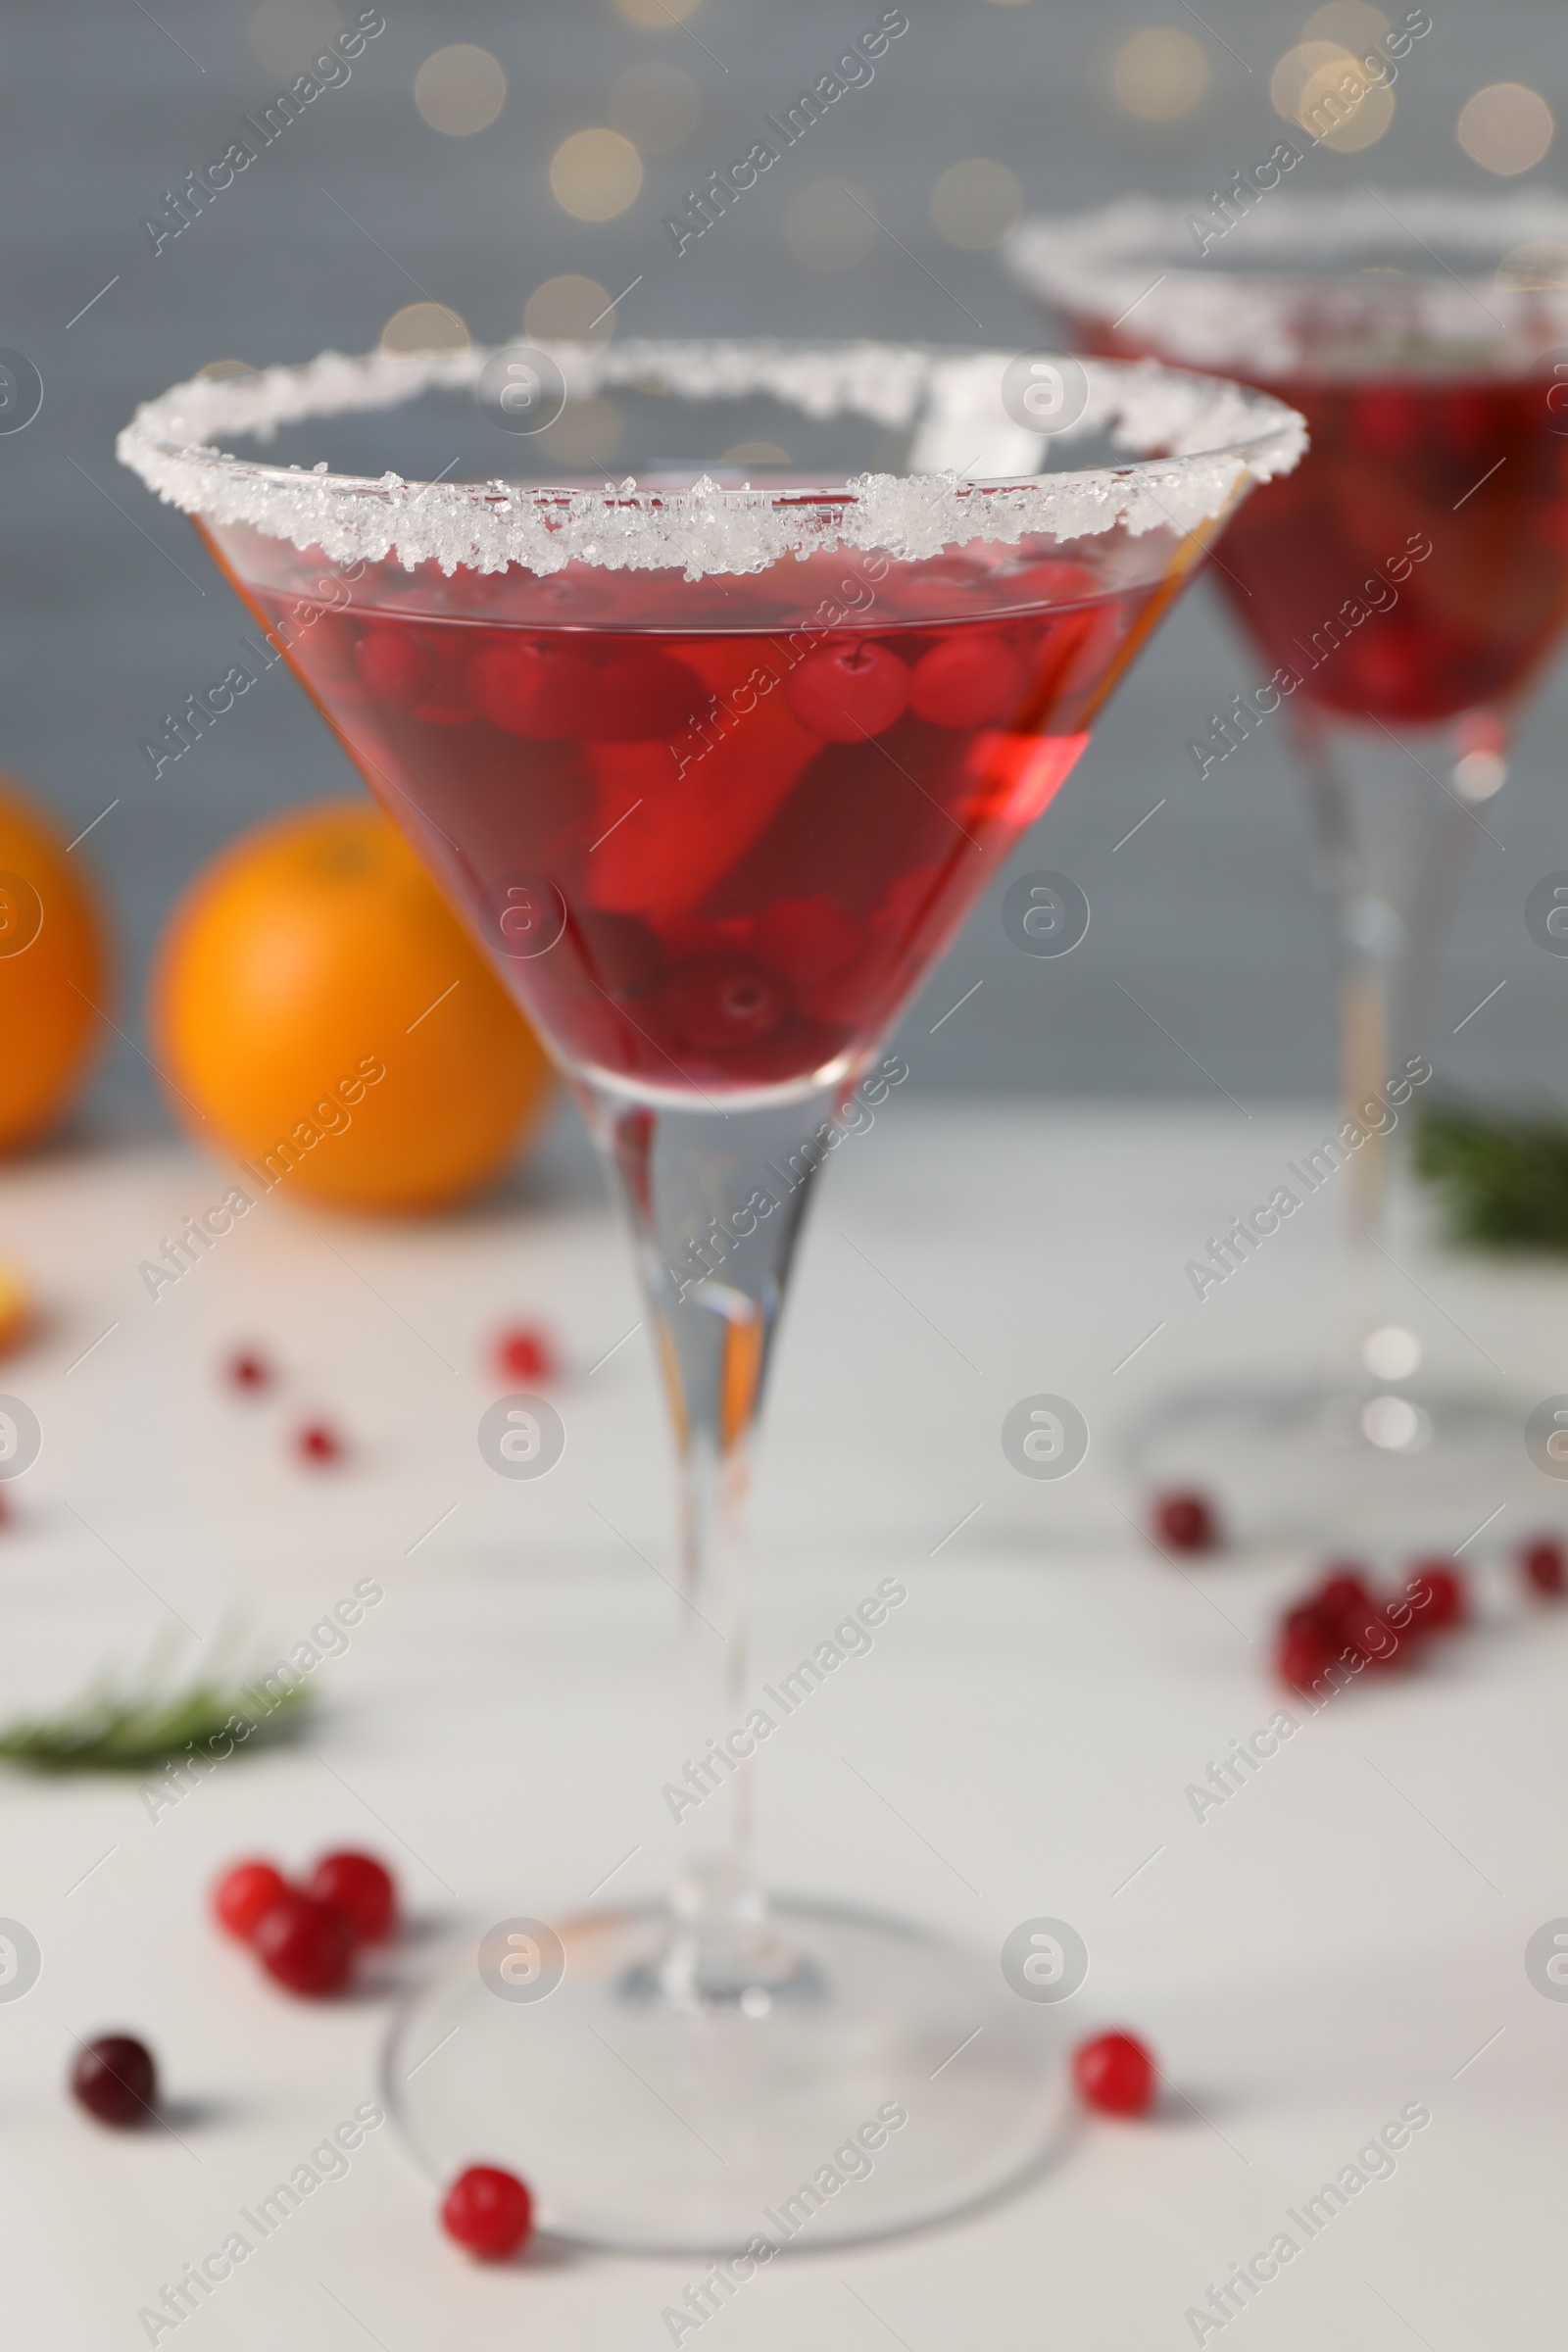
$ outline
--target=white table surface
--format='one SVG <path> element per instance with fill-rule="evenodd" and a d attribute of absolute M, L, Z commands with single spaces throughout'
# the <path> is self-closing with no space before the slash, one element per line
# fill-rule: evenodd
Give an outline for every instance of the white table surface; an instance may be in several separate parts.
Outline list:
<path fill-rule="evenodd" d="M 1073 2025 L 1128 2024 L 1151 2038 L 1174 2089 L 1151 2125 L 1091 2124 L 1047 2181 L 976 2221 L 883 2249 L 775 2264 L 701 2332 L 705 2347 L 1177 2346 L 1195 2340 L 1183 2315 L 1411 2100 L 1433 2123 L 1230 2327 L 1255 2348 L 1526 2345 L 1561 2335 L 1558 2240 L 1568 2143 L 1568 2009 L 1535 1993 L 1521 1964 L 1529 1933 L 1568 1907 L 1567 1611 L 1526 1610 L 1493 1561 L 1483 1629 L 1408 1679 L 1338 1701 L 1201 1825 L 1183 1791 L 1283 1702 L 1267 1675 L 1267 1627 L 1307 1558 L 1221 1559 L 1178 1575 L 1119 1516 L 1113 1425 L 1172 1375 L 1285 1357 L 1327 1324 L 1333 1214 L 1318 1204 L 1200 1308 L 1181 1266 L 1325 1121 L 1325 1108 L 1098 1111 L 922 1102 L 913 1085 L 839 1153 L 816 1208 L 783 1350 L 757 1496 L 759 1681 L 895 1570 L 911 1601 L 763 1755 L 760 1854 L 768 1878 L 899 1909 L 994 1952 L 1020 1919 L 1054 1913 L 1077 1924 L 1093 1955 Z M 173 1149 L 34 1159 L 0 1174 L 0 1250 L 29 1263 L 49 1313 L 43 1337 L 0 1371 L 43 1420 L 46 1446 L 0 1533 L 0 1705 L 55 1701 L 182 1618 L 204 1639 L 237 1608 L 270 1657 L 367 1575 L 387 1594 L 317 1679 L 325 1703 L 304 1742 L 234 1762 L 153 1823 L 132 1781 L 0 1779 L 0 1913 L 27 1923 L 45 1955 L 38 1984 L 0 2015 L 0 2341 L 108 2350 L 147 2341 L 137 2312 L 370 2093 L 384 2002 L 298 2003 L 272 1991 L 205 1920 L 205 1887 L 221 1861 L 258 1847 L 292 1863 L 344 1839 L 393 1855 L 418 1920 L 568 1910 L 633 1847 L 615 1893 L 654 1886 L 669 1845 L 664 1688 L 676 1651 L 664 1436 L 642 1334 L 586 1376 L 637 1317 L 626 1257 L 594 1196 L 565 1184 L 431 1228 L 376 1226 L 266 1203 L 155 1305 L 136 1264 L 227 1178 Z M 390 2129 L 380 2132 L 178 2330 L 181 2345 L 653 2349 L 694 2265 L 548 2256 L 486 2272 L 446 2243 Z M 1431 1298 L 1422 1326 L 1460 1369 L 1491 1352 L 1530 1401 L 1565 1386 L 1567 1272 L 1461 1263 L 1401 1229 L 1397 1254 Z M 565 1459 L 537 1486 L 498 1480 L 476 1452 L 488 1332 L 515 1313 L 548 1320 L 567 1343 Z M 101 2132 L 61 2094 L 74 2034 L 139 2031 L 158 2051 L 178 2133 Z M 1096 1432 L 1089 1462 L 1060 1487 L 1019 1479 L 997 1443 L 1006 1406 L 1042 1388 L 1073 1396 Z M 353 1454 L 331 1474 L 295 1467 L 285 1434 L 315 1411 L 345 1427 Z M 225 1349 L 252 1340 L 287 1368 L 281 1391 L 243 1400 L 217 1377 Z M 1524 1527 L 1517 1505 L 1467 1555 Z"/>

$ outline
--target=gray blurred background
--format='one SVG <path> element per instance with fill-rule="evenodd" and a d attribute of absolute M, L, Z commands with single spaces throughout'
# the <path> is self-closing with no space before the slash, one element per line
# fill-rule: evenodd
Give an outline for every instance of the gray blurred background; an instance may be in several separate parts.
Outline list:
<path fill-rule="evenodd" d="M 1034 0 L 905 0 L 911 24 L 876 71 L 709 236 L 678 259 L 661 221 L 696 178 L 736 155 L 880 13 L 880 0 L 705 0 L 679 24 L 654 0 L 385 0 L 386 31 L 189 229 L 155 256 L 138 222 L 300 70 L 359 0 L 12 0 L 0 28 L 0 344 L 27 354 L 47 386 L 43 411 L 27 431 L 1 438 L 0 764 L 31 784 L 75 834 L 118 801 L 80 848 L 111 894 L 121 956 L 121 1029 L 83 1116 L 94 1131 L 152 1132 L 166 1124 L 155 1083 L 138 1054 L 146 962 L 187 878 L 233 834 L 277 808 L 357 787 L 345 759 L 280 671 L 156 784 L 137 749 L 167 708 L 223 672 L 243 618 L 182 521 L 113 462 L 112 438 L 136 402 L 220 358 L 263 363 L 372 346 L 399 308 L 428 297 L 459 312 L 476 340 L 507 339 L 542 280 L 578 271 L 616 293 L 642 275 L 618 316 L 623 332 L 858 332 L 960 341 L 1038 342 L 1028 309 L 988 251 L 957 247 L 932 220 L 933 187 L 953 165 L 987 158 L 1011 172 L 1030 209 L 1067 210 L 1137 188 L 1200 198 L 1282 134 L 1267 92 L 1273 63 L 1302 35 L 1304 9 L 1268 0 L 1108 0 L 1089 11 Z M 956 1089 L 1256 1098 L 1330 1090 L 1335 1056 L 1328 931 L 1312 893 L 1304 798 L 1283 729 L 1266 730 L 1200 783 L 1183 746 L 1214 705 L 1253 681 L 1255 667 L 1204 584 L 1181 608 L 1121 692 L 1073 779 L 1012 865 L 1066 869 L 1094 904 L 1089 939 L 1061 962 L 1020 956 L 1002 934 L 995 891 L 907 1019 L 904 1044 L 922 1083 Z M 1568 964 L 1530 946 L 1521 913 L 1531 882 L 1568 862 L 1567 688 L 1560 665 L 1526 722 L 1513 780 L 1493 806 L 1446 972 L 1440 1073 L 1470 1093 L 1561 1096 L 1568 1087 Z M 1554 0 L 1433 1 L 1434 28 L 1404 62 L 1392 128 L 1367 154 L 1315 154 L 1313 185 L 1528 185 L 1568 177 L 1568 86 L 1561 7 Z M 641 195 L 609 221 L 574 220 L 552 195 L 551 157 L 571 131 L 639 117 L 634 67 L 665 66 L 659 142 L 695 118 L 672 152 L 648 155 Z M 1460 152 L 1455 118 L 1472 91 L 1501 79 L 1540 89 L 1564 124 L 1544 161 L 1504 183 Z M 1207 62 L 1207 89 L 1178 121 L 1143 121 L 1116 98 L 1113 64 L 1129 34 L 1157 24 L 1182 27 Z M 497 120 L 470 136 L 432 128 L 415 105 L 415 76 L 435 48 L 478 43 L 503 65 L 509 91 Z M 849 180 L 880 224 L 845 244 L 843 202 L 808 185 Z M 1508 985 L 1456 1038 L 1452 1028 L 1500 980 Z"/>

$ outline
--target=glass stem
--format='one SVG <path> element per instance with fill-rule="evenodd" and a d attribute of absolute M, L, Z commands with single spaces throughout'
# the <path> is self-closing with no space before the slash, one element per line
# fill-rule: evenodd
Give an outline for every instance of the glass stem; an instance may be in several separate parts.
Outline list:
<path fill-rule="evenodd" d="M 650 1106 L 580 1081 L 576 1089 L 635 1242 L 646 1308 L 671 1420 L 679 1470 L 684 1680 L 678 1775 L 665 1790 L 689 1857 L 678 1870 L 672 1898 L 673 1932 L 658 1987 L 667 1997 L 691 2002 L 743 2000 L 786 1973 L 788 1961 L 772 1944 L 751 1864 L 752 1777 L 746 1729 L 748 1608 L 742 1530 L 750 1448 L 803 1215 L 825 1152 L 819 1139 L 841 1097 L 837 1088 L 779 1104 L 729 1110 Z"/>
<path fill-rule="evenodd" d="M 1388 1322 L 1407 1320 L 1408 1304 L 1382 1252 L 1391 1170 L 1399 1150 L 1390 1140 L 1420 1117 L 1422 1095 L 1416 1090 L 1401 1111 L 1387 1102 L 1388 1082 L 1420 1057 L 1430 1065 L 1442 955 L 1483 822 L 1476 810 L 1505 780 L 1504 725 L 1493 711 L 1474 711 L 1439 726 L 1389 728 L 1343 719 L 1309 707 L 1298 715 L 1311 782 L 1321 878 L 1335 922 L 1339 969 L 1341 1111 L 1369 1132 L 1347 1166 L 1348 1292 L 1344 1337 L 1353 1383 L 1365 1385 L 1364 1346 L 1369 1332 Z"/>

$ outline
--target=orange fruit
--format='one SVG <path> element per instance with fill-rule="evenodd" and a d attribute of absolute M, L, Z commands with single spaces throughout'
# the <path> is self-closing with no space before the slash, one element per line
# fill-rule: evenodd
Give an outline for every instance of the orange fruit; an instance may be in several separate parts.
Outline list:
<path fill-rule="evenodd" d="M 228 1146 L 263 1191 L 278 1187 L 350 1208 L 394 1211 L 436 1207 L 474 1190 L 497 1172 L 550 1095 L 550 1067 L 530 1029 L 473 940 L 391 823 L 370 805 L 345 801 L 290 813 L 242 837 L 198 876 L 170 920 L 154 974 L 151 1014 L 157 1055 L 177 1112 L 204 1141 Z"/>
<path fill-rule="evenodd" d="M 48 816 L 0 777 L 0 1152 L 12 1149 L 44 1129 L 65 1104 L 96 1045 L 107 985 L 107 952 L 104 928 L 81 863 L 68 856 L 64 836 Z"/>

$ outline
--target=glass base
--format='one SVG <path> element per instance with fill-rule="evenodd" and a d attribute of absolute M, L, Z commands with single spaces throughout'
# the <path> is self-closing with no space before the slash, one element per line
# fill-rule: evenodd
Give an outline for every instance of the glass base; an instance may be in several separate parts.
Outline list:
<path fill-rule="evenodd" d="M 399 2008 L 384 2050 L 382 2096 L 416 2163 L 441 2182 L 474 2162 L 503 2163 L 531 2184 L 539 2228 L 560 2241 L 623 2252 L 732 2256 L 759 2240 L 807 2250 L 884 2237 L 972 2209 L 1043 2169 L 1063 2142 L 1070 2117 L 1062 2056 L 1067 2038 L 1055 2008 L 1014 1994 L 994 1956 L 970 1953 L 913 1927 L 848 1907 L 781 1899 L 766 1915 L 772 1965 L 763 1981 L 717 2001 L 684 1998 L 671 1964 L 683 1932 L 662 1905 L 588 1913 L 556 1925 L 564 1971 L 545 1995 L 528 1997 L 552 1968 L 497 1992 L 493 1940 L 469 1939 Z"/>
<path fill-rule="evenodd" d="M 1413 1382 L 1383 1390 L 1318 1383 L 1279 1384 L 1260 1378 L 1171 1393 L 1156 1401 L 1126 1439 L 1126 1454 L 1144 1494 L 1192 1487 L 1214 1502 L 1229 1540 L 1240 1544 L 1287 1542 L 1334 1543 L 1353 1552 L 1373 1548 L 1453 1550 L 1535 1479 L 1523 1446 L 1526 1411 L 1498 1393 Z"/>

